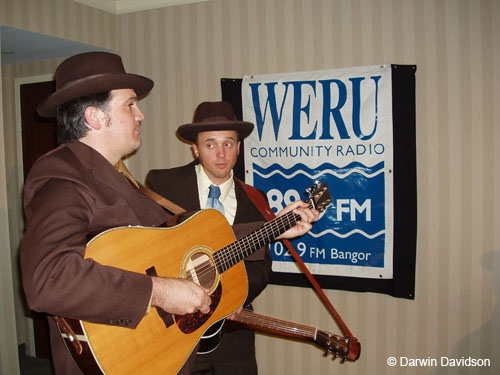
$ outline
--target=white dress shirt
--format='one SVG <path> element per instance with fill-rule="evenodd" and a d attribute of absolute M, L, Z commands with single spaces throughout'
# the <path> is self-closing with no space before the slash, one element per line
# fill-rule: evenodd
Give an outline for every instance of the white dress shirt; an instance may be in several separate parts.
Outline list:
<path fill-rule="evenodd" d="M 233 171 L 231 171 L 230 177 L 227 181 L 220 185 L 218 185 L 221 191 L 219 199 L 223 206 L 225 216 L 230 225 L 233 225 L 237 207 L 233 175 Z M 197 176 L 199 200 L 201 209 L 205 209 L 208 197 L 210 185 L 215 185 L 206 174 L 201 164 L 197 164 L 195 167 L 195 171 Z"/>

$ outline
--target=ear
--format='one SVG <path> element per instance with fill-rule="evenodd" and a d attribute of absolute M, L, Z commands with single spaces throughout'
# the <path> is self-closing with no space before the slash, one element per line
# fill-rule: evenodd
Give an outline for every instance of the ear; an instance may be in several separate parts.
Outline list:
<path fill-rule="evenodd" d="M 199 156 L 198 148 L 196 144 L 194 142 L 191 146 L 194 154 L 197 159 Z"/>
<path fill-rule="evenodd" d="M 100 130 L 102 128 L 103 122 L 103 113 L 98 108 L 91 106 L 86 107 L 86 108 L 84 112 L 84 116 L 86 124 L 92 129 L 96 130 Z"/>
<path fill-rule="evenodd" d="M 238 141 L 237 146 L 237 155 L 239 155 L 240 151 L 240 149 L 241 141 Z"/>

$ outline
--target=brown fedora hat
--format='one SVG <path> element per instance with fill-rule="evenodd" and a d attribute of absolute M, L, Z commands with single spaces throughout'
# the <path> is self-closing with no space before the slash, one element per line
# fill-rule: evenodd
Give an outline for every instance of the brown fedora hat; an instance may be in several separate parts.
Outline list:
<path fill-rule="evenodd" d="M 118 89 L 134 89 L 138 96 L 142 96 L 148 93 L 152 89 L 154 82 L 148 78 L 138 75 L 126 73 L 122 61 L 121 57 L 115 54 L 106 52 L 90 52 L 72 56 L 61 63 L 56 70 L 55 74 L 56 86 L 56 91 L 38 106 L 37 111 L 41 116 L 47 117 L 51 117 L 55 116 L 55 109 L 59 105 L 78 98 L 97 93 Z"/>
<path fill-rule="evenodd" d="M 196 139 L 196 135 L 201 132 L 224 130 L 234 130 L 238 132 L 239 141 L 245 138 L 252 132 L 254 126 L 252 123 L 244 121 L 237 120 L 232 107 L 228 102 L 222 101 L 216 102 L 204 102 L 198 105 L 195 111 L 193 121 L 193 123 L 181 125 L 178 129 L 178 134 L 183 139 L 194 143 Z"/>

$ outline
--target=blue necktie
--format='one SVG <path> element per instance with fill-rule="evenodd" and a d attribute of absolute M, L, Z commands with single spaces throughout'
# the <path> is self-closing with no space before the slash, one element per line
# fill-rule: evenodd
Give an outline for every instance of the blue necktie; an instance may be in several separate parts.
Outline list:
<path fill-rule="evenodd" d="M 210 185 L 210 188 L 206 207 L 209 208 L 214 208 L 218 210 L 223 214 L 224 214 L 224 208 L 222 204 L 219 199 L 219 198 L 221 194 L 220 188 L 218 186 Z"/>

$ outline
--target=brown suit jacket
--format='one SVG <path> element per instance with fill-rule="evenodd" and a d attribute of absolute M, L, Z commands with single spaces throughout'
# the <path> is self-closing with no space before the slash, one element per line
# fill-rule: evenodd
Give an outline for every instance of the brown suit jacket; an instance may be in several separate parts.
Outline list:
<path fill-rule="evenodd" d="M 26 218 L 26 232 L 20 248 L 20 257 L 23 285 L 28 305 L 31 309 L 49 314 L 79 319 L 91 322 L 135 328 L 143 317 L 148 306 L 152 288 L 151 278 L 144 274 L 139 274 L 100 265 L 90 259 L 83 259 L 87 242 L 95 235 L 110 228 L 127 225 L 158 226 L 169 217 L 165 210 L 134 188 L 102 155 L 81 142 L 63 145 L 43 156 L 34 164 L 25 182 L 24 199 Z M 53 320 L 49 319 L 51 331 L 51 343 L 56 374 L 81 374 L 66 351 Z"/>

